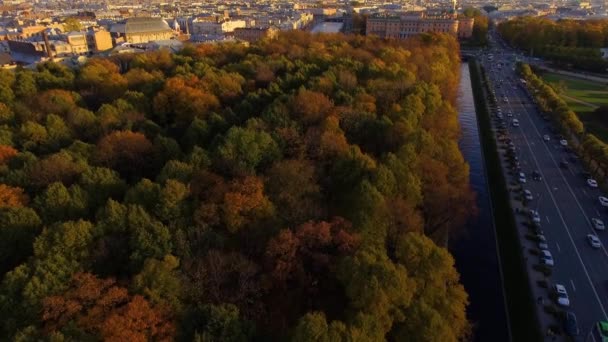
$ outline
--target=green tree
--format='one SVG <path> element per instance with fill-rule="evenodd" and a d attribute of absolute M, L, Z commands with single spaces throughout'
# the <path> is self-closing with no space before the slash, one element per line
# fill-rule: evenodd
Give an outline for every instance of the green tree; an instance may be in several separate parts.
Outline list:
<path fill-rule="evenodd" d="M 178 311 L 181 309 L 182 285 L 179 273 L 179 259 L 171 255 L 166 255 L 162 260 L 152 259 L 147 259 L 140 273 L 134 277 L 132 285 L 134 292 L 142 295 L 148 299 L 151 303 L 163 306 L 167 305 Z"/>
<path fill-rule="evenodd" d="M 34 205 L 40 214 L 44 222 L 55 222 L 86 217 L 88 213 L 88 194 L 79 185 L 73 185 L 67 188 L 61 183 L 55 183 L 51 184 L 40 194 L 34 199 Z"/>
<path fill-rule="evenodd" d="M 29 70 L 25 69 L 21 69 L 16 72 L 16 80 L 13 88 L 15 96 L 19 99 L 27 100 L 28 99 L 35 94 L 37 94 L 38 91 L 35 78 L 35 73 Z"/>
<path fill-rule="evenodd" d="M 470 332 L 470 326 L 466 317 L 466 307 L 468 303 L 468 297 L 463 287 L 459 282 L 459 276 L 455 268 L 453 259 L 446 249 L 436 246 L 429 238 L 417 233 L 407 233 L 402 236 L 397 245 L 396 252 L 397 261 L 406 268 L 410 277 L 416 284 L 412 303 L 405 312 L 407 319 L 399 323 L 393 330 L 395 339 L 409 338 L 419 341 L 460 341 L 466 338 Z"/>
<path fill-rule="evenodd" d="M 215 341 L 238 342 L 244 342 L 250 340 L 253 336 L 254 330 L 251 323 L 241 319 L 239 310 L 236 306 L 229 304 L 212 305 L 210 304 L 202 307 L 196 311 L 198 317 L 194 323 L 196 331 L 194 338 L 195 341 Z"/>
<path fill-rule="evenodd" d="M 2 275 L 17 266 L 33 253 L 32 246 L 34 239 L 40 231 L 42 222 L 34 210 L 30 208 L 2 208 L 0 211 L 0 261 L 0 274 Z"/>
<path fill-rule="evenodd" d="M 121 179 L 119 174 L 115 171 L 107 168 L 97 167 L 91 167 L 81 174 L 79 183 L 89 195 L 89 201 L 91 208 L 96 208 L 105 203 L 109 198 L 117 199 L 121 199 L 127 187 L 125 181 Z"/>
<path fill-rule="evenodd" d="M 132 251 L 130 258 L 134 269 L 139 269 L 146 258 L 161 258 L 170 253 L 172 248 L 171 236 L 169 230 L 160 222 L 151 217 L 142 207 L 135 205 L 129 205 L 126 220 L 127 229 L 130 236 L 130 244 Z"/>
<path fill-rule="evenodd" d="M 280 153 L 279 149 L 276 143 L 268 133 L 255 131 L 252 129 L 236 127 L 232 127 L 227 133 L 223 140 L 222 144 L 217 148 L 217 155 L 220 164 L 233 174 L 238 175 L 255 174 L 257 167 L 270 163 L 279 157 Z"/>
<path fill-rule="evenodd" d="M 64 20 L 63 25 L 64 32 L 81 31 L 82 31 L 83 27 L 81 23 L 77 18 L 73 17 L 69 17 Z"/>

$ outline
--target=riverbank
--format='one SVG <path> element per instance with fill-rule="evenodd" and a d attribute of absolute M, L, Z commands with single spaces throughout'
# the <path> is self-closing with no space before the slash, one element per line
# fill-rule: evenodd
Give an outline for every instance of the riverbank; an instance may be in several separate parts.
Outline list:
<path fill-rule="evenodd" d="M 497 144 L 492 131 L 490 114 L 485 94 L 482 70 L 476 60 L 470 59 L 469 62 L 472 87 L 480 133 L 481 145 L 486 167 L 489 189 L 501 263 L 512 341 L 537 341 L 542 340 L 537 316 L 536 316 L 533 296 L 529 284 L 529 280 L 521 251 L 521 244 L 517 234 L 517 229 L 502 168 Z"/>

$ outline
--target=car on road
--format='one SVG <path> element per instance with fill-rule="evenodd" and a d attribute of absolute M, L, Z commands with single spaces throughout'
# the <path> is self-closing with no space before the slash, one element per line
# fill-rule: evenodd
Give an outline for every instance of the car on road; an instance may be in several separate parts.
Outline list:
<path fill-rule="evenodd" d="M 588 180 L 587 178 L 587 183 L 589 187 L 593 188 L 597 188 L 598 186 L 598 184 L 596 180 L 595 179 L 589 178 Z"/>
<path fill-rule="evenodd" d="M 603 207 L 608 207 L 608 198 L 603 196 L 599 196 L 598 199 L 600 203 Z"/>
<path fill-rule="evenodd" d="M 554 284 L 553 288 L 556 301 L 559 305 L 567 307 L 570 306 L 570 303 L 567 291 L 564 285 L 560 284 Z"/>
<path fill-rule="evenodd" d="M 541 250 L 548 250 L 548 244 L 545 242 L 540 242 L 539 240 L 538 244 L 538 248 Z"/>
<path fill-rule="evenodd" d="M 565 314 L 564 321 L 564 330 L 566 334 L 572 337 L 577 336 L 581 333 L 580 332 L 577 322 L 577 320 L 576 316 L 573 312 L 569 311 Z"/>
<path fill-rule="evenodd" d="M 530 201 L 534 200 L 533 199 L 533 196 L 531 191 L 526 189 L 524 189 L 523 192 L 525 200 Z"/>
<path fill-rule="evenodd" d="M 512 122 L 512 126 L 515 127 L 519 127 L 519 120 L 517 119 L 513 119 Z"/>
<path fill-rule="evenodd" d="M 547 250 L 541 250 L 540 259 L 541 264 L 542 264 L 549 266 L 554 266 L 554 260 L 551 253 Z"/>
<path fill-rule="evenodd" d="M 547 241 L 546 238 L 543 234 L 539 233 L 538 232 L 535 236 L 536 240 L 540 243 L 545 243 L 546 245 Z"/>
<path fill-rule="evenodd" d="M 601 242 L 599 238 L 596 235 L 592 234 L 587 234 L 587 239 L 589 243 L 592 247 L 597 249 L 601 248 Z"/>
<path fill-rule="evenodd" d="M 533 180 L 540 181 L 542 180 L 542 176 L 541 176 L 540 172 L 539 172 L 535 170 L 534 172 L 533 170 L 532 176 Z"/>
<path fill-rule="evenodd" d="M 602 220 L 597 218 L 591 218 L 591 221 L 594 229 L 599 230 L 605 230 L 605 226 Z"/>
<path fill-rule="evenodd" d="M 543 135 L 543 140 L 548 142 L 549 141 L 551 140 L 550 136 L 548 134 L 544 134 L 546 135 Z"/>
<path fill-rule="evenodd" d="M 537 210 L 531 209 L 528 212 L 531 219 L 536 222 L 540 222 L 540 216 Z"/>
<path fill-rule="evenodd" d="M 567 140 L 563 139 L 562 138 L 559 142 L 561 146 L 565 147 L 569 145 L 568 144 Z"/>
<path fill-rule="evenodd" d="M 526 183 L 526 177 L 524 173 L 522 172 L 521 171 L 518 175 L 518 181 L 523 184 Z"/>
<path fill-rule="evenodd" d="M 561 160 L 559 164 L 560 167 L 563 168 L 568 168 L 569 164 L 568 161 L 564 160 Z"/>

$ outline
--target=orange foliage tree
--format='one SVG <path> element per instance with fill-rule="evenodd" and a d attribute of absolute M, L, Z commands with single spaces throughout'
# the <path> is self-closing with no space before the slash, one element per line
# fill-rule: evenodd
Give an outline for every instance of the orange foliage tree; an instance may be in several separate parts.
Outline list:
<path fill-rule="evenodd" d="M 150 160 L 149 158 L 153 149 L 153 145 L 143 134 L 130 131 L 116 131 L 102 138 L 97 145 L 97 159 L 100 163 L 108 166 L 128 176 L 133 176 L 140 173 L 142 169 L 147 165 Z"/>
<path fill-rule="evenodd" d="M 0 145 L 0 164 L 5 164 L 19 152 L 11 146 L 4 145 Z"/>
<path fill-rule="evenodd" d="M 26 205 L 29 201 L 28 197 L 21 188 L 8 186 L 4 184 L 0 184 L 0 207 L 22 207 Z"/>
<path fill-rule="evenodd" d="M 154 307 L 142 297 L 138 295 L 130 296 L 127 290 L 116 285 L 114 279 L 99 279 L 90 273 L 76 273 L 73 278 L 68 289 L 63 294 L 47 297 L 43 301 L 43 308 L 42 319 L 44 323 L 44 332 L 49 333 L 59 331 L 68 324 L 73 323 L 84 332 L 90 335 L 100 337 L 106 341 L 168 341 L 172 340 L 175 327 L 164 310 Z"/>

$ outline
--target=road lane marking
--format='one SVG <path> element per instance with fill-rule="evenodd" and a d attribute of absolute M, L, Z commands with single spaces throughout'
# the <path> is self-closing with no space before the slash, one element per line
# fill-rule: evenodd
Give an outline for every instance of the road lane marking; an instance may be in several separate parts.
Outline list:
<path fill-rule="evenodd" d="M 582 191 L 586 196 L 589 196 L 584 188 Z"/>
<path fill-rule="evenodd" d="M 556 209 L 565 230 L 574 249 L 576 255 L 578 259 L 582 266 L 582 269 L 586 276 L 590 286 L 604 316 L 604 318 L 608 319 L 608 316 L 601 300 L 590 276 L 586 266 L 575 243 L 571 233 L 563 217 L 553 193 L 550 189 L 545 177 L 544 176 L 542 181 L 548 191 L 550 197 Z M 533 151 L 530 147 L 528 140 L 525 134 L 521 134 L 538 169 L 540 170 L 539 164 Z M 528 115 L 528 119 L 532 124 L 537 133 L 540 134 L 534 123 Z M 551 154 L 548 156 L 555 162 Z M 575 196 L 575 200 L 578 204 L 578 201 Z M 560 173 L 564 181 L 563 174 Z M 547 146 L 544 147 L 548 150 Z M 565 183 L 569 186 L 567 182 Z M 580 209 L 580 203 L 579 206 Z"/>
<path fill-rule="evenodd" d="M 556 246 L 559 253 L 560 252 L 561 254 L 561 249 L 559 245 L 560 244 L 556 242 Z"/>
<path fill-rule="evenodd" d="M 546 215 L 547 222 L 550 223 L 549 217 L 547 216 Z"/>
<path fill-rule="evenodd" d="M 595 211 L 598 217 L 601 217 L 601 214 L 600 213 L 596 208 Z"/>
<path fill-rule="evenodd" d="M 576 288 L 572 279 L 570 279 L 570 282 L 574 291 L 576 292 Z"/>

